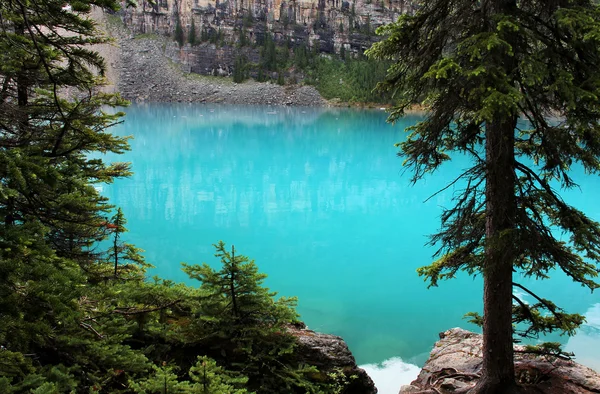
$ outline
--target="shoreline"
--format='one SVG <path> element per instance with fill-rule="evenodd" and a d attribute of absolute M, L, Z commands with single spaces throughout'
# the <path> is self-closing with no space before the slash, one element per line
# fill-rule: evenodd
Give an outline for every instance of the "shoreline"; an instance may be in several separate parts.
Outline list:
<path fill-rule="evenodd" d="M 259 105 L 334 108 L 377 109 L 389 110 L 392 106 L 388 104 L 345 102 L 335 98 L 330 100 L 323 98 L 314 86 L 302 84 L 288 85 L 279 85 L 269 82 L 259 82 L 248 80 L 241 83 L 234 83 L 231 77 L 207 76 L 184 71 L 181 66 L 166 55 L 165 48 L 171 42 L 169 38 L 156 35 L 142 35 L 134 36 L 131 32 L 116 16 L 106 14 L 96 8 L 93 16 L 102 31 L 113 39 L 113 43 L 98 45 L 94 47 L 106 61 L 106 84 L 102 90 L 109 93 L 118 93 L 124 98 L 134 103 L 209 103 L 243 105 Z M 408 115 L 426 113 L 422 106 L 416 105 L 405 113 Z"/>
<path fill-rule="evenodd" d="M 113 43 L 98 45 L 94 47 L 106 61 L 106 81 L 103 91 L 113 93 L 118 93 L 124 98 L 134 103 L 204 103 L 274 105 L 278 106 L 323 107 L 331 106 L 312 85 L 279 85 L 271 83 L 262 83 L 251 80 L 240 83 L 234 83 L 231 78 L 216 76 L 205 76 L 184 71 L 181 66 L 166 56 L 164 48 L 171 42 L 168 38 L 156 35 L 146 35 L 136 36 L 114 16 L 106 14 L 99 10 L 94 10 L 94 19 L 99 22 L 99 27 L 105 34 L 113 39 Z"/>

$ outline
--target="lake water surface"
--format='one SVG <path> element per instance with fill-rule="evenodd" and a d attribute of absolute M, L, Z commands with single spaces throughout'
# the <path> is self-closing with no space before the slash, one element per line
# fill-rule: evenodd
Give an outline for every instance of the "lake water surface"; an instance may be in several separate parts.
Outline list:
<path fill-rule="evenodd" d="M 385 112 L 377 110 L 322 109 L 201 105 L 144 105 L 128 108 L 125 123 L 115 128 L 117 135 L 133 135 L 132 151 L 111 160 L 132 161 L 134 177 L 103 186 L 103 194 L 122 207 L 128 219 L 128 240 L 145 250 L 147 261 L 156 266 L 153 274 L 194 285 L 180 270 L 180 262 L 218 264 L 211 245 L 221 239 L 255 260 L 261 271 L 268 273 L 267 285 L 281 295 L 299 297 L 298 312 L 311 329 L 343 336 L 359 363 L 366 366 L 383 394 L 396 393 L 400 385 L 414 378 L 440 332 L 455 326 L 476 329 L 461 318 L 468 311 L 481 311 L 482 281 L 464 275 L 430 290 L 416 274 L 416 268 L 430 263 L 434 248 L 426 246 L 427 235 L 438 230 L 441 207 L 451 207 L 452 188 L 425 201 L 470 164 L 461 156 L 415 186 L 410 183 L 410 174 L 403 172 L 394 143 L 404 140 L 403 128 L 417 121 L 418 117 L 407 117 L 395 126 L 387 125 Z M 550 338 L 566 343 L 566 349 L 577 352 L 578 361 L 600 370 L 600 295 L 577 286 L 560 274 L 550 280 L 529 285 L 541 295 L 552 299 L 568 311 L 586 314 L 589 323 L 574 338 Z M 585 175 L 576 168 L 573 173 L 581 188 L 563 192 L 568 202 L 600 221 L 600 178 Z"/>

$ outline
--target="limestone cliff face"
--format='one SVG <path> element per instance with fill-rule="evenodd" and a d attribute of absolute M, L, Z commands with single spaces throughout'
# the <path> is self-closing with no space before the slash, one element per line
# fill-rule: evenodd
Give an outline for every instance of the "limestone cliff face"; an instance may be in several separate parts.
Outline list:
<path fill-rule="evenodd" d="M 181 63 L 191 71 L 203 74 L 223 72 L 230 72 L 234 56 L 234 44 L 239 41 L 242 31 L 250 42 L 260 41 L 269 32 L 279 44 L 289 40 L 295 45 L 318 46 L 320 53 L 339 53 L 343 46 L 346 52 L 357 53 L 369 47 L 375 40 L 374 31 L 377 27 L 394 21 L 403 13 L 414 12 L 416 1 L 412 0 L 155 0 L 153 4 L 146 0 L 139 0 L 138 7 L 125 9 L 122 14 L 124 22 L 137 34 L 152 33 L 173 36 L 178 17 L 187 40 L 193 22 L 199 39 L 208 35 L 219 35 L 221 45 L 204 44 L 192 47 L 188 45 L 180 49 L 177 45 L 167 49 L 168 55 L 174 60 Z M 245 53 L 251 60 L 259 55 L 255 53 Z"/>

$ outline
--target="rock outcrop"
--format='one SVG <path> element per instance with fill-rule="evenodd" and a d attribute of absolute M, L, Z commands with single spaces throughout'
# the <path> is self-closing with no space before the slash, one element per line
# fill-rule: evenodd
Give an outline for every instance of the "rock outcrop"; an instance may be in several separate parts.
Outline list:
<path fill-rule="evenodd" d="M 412 13 L 416 8 L 416 1 L 410 0 L 155 0 L 153 5 L 147 0 L 140 0 L 137 7 L 124 8 L 121 14 L 123 21 L 137 34 L 153 33 L 173 37 L 177 24 L 181 26 L 186 43 L 192 30 L 196 32 L 195 36 L 199 41 L 203 38 L 212 42 L 194 46 L 187 44 L 181 48 L 173 40 L 166 49 L 172 59 L 183 66 L 186 70 L 201 74 L 230 74 L 237 54 L 242 54 L 252 61 L 256 60 L 258 51 L 249 47 L 241 50 L 237 46 L 243 40 L 250 44 L 261 43 L 269 33 L 276 42 L 293 46 L 304 45 L 317 48 L 320 53 L 340 53 L 343 47 L 345 53 L 361 53 L 377 40 L 374 33 L 376 27 L 395 21 L 402 13 Z"/>
<path fill-rule="evenodd" d="M 482 363 L 482 336 L 459 328 L 454 328 L 440 334 L 440 340 L 435 345 L 428 360 L 416 380 L 400 389 L 400 393 L 443 394 L 447 393 L 466 392 L 475 385 L 479 377 Z M 600 393 L 600 374 L 573 361 L 556 358 L 538 356 L 520 352 L 525 349 L 517 345 L 516 349 L 515 366 L 518 383 L 529 393 L 560 394 L 583 394 Z"/>
<path fill-rule="evenodd" d="M 148 37 L 140 36 L 134 37 L 129 28 L 96 9 L 93 16 L 116 41 L 116 45 L 99 45 L 95 47 L 105 59 L 108 67 L 106 92 L 119 92 L 125 98 L 134 102 L 187 102 L 264 105 L 323 106 L 328 104 L 312 86 L 296 85 L 281 86 L 271 83 L 259 83 L 251 80 L 240 84 L 235 84 L 229 78 L 209 77 L 201 77 L 182 70 L 180 65 L 170 62 L 163 49 L 170 43 L 170 38 L 157 36 Z"/>
<path fill-rule="evenodd" d="M 376 394 L 377 390 L 372 380 L 364 370 L 358 367 L 355 360 L 346 343 L 341 337 L 333 335 L 320 333 L 301 327 L 290 327 L 289 330 L 297 339 L 299 344 L 298 349 L 298 354 L 308 364 L 316 366 L 322 374 L 343 372 L 348 378 L 348 384 L 343 392 L 345 394 Z"/>

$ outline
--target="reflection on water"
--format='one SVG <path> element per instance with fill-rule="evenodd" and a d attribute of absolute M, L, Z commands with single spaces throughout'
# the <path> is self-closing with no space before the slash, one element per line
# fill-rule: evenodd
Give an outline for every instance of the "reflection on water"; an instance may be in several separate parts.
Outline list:
<path fill-rule="evenodd" d="M 396 356 L 411 364 L 422 364 L 439 332 L 458 325 L 470 328 L 461 318 L 466 312 L 481 309 L 481 280 L 464 276 L 429 291 L 414 270 L 429 263 L 434 249 L 424 246 L 427 235 L 438 229 L 441 207 L 449 207 L 453 188 L 423 202 L 470 163 L 460 156 L 424 181 L 411 186 L 408 173 L 404 175 L 393 144 L 404 138 L 401 129 L 417 120 L 410 117 L 394 128 L 385 123 L 385 114 L 380 111 L 368 111 L 180 105 L 130 107 L 125 124 L 118 127 L 118 134 L 133 134 L 132 149 L 124 158 L 133 163 L 134 177 L 104 186 L 104 193 L 124 209 L 129 221 L 130 239 L 146 251 L 147 260 L 156 266 L 158 274 L 177 280 L 185 280 L 178 263 L 214 263 L 211 244 L 222 239 L 256 260 L 261 270 L 269 274 L 268 285 L 281 294 L 300 297 L 299 312 L 310 327 L 344 336 L 360 364 L 379 363 Z M 600 299 L 556 274 L 550 281 L 530 285 L 543 296 L 552 297 L 569 311 L 594 315 L 594 306 Z M 583 187 L 565 193 L 568 200 L 600 220 L 600 209 L 594 200 L 600 191 L 599 180 L 574 174 Z M 595 329 L 570 340 L 568 345 L 585 347 L 599 338 Z"/>
<path fill-rule="evenodd" d="M 154 107 L 141 107 L 129 114 L 126 121 L 135 135 L 135 150 L 127 156 L 133 162 L 138 184 L 118 191 L 131 193 L 121 197 L 138 200 L 151 198 L 152 204 L 139 204 L 134 207 L 136 216 L 147 218 L 160 218 L 184 225 L 196 222 L 200 218 L 212 226 L 221 227 L 266 225 L 275 226 L 290 213 L 306 214 L 305 220 L 315 223 L 331 214 L 353 212 L 366 214 L 383 210 L 398 212 L 402 207 L 416 202 L 415 198 L 404 194 L 407 184 L 399 177 L 389 177 L 389 170 L 398 171 L 389 165 L 394 153 L 393 136 L 390 132 L 377 135 L 377 128 L 385 125 L 380 113 L 367 114 L 346 111 L 328 112 L 283 108 L 267 112 L 257 109 L 238 110 L 225 107 L 213 111 L 204 106 L 199 109 L 172 107 L 159 111 Z M 345 127 L 348 123 L 363 124 L 374 133 L 372 142 L 365 139 L 352 145 L 341 145 L 339 141 L 356 132 Z M 366 144 L 385 147 L 389 155 L 388 161 L 374 149 L 364 149 Z M 379 124 L 371 125 L 372 118 L 379 119 Z"/>

